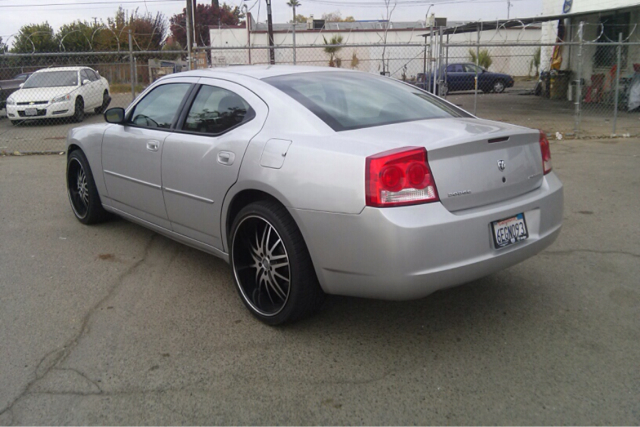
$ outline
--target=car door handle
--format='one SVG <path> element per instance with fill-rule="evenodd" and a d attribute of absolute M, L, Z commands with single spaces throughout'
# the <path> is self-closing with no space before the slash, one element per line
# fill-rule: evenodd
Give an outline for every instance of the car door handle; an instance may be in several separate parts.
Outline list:
<path fill-rule="evenodd" d="M 147 150 L 156 152 L 159 148 L 159 141 L 148 141 L 147 144 Z"/>

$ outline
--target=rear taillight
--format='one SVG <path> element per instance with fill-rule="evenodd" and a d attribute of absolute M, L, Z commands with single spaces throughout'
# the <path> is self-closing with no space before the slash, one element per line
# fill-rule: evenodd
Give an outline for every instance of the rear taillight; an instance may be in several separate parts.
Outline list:
<path fill-rule="evenodd" d="M 383 207 L 400 206 L 433 202 L 439 200 L 435 183 L 427 159 L 427 152 L 425 148 L 419 147 L 405 147 L 383 152 L 366 158 L 366 206 Z"/>
<path fill-rule="evenodd" d="M 539 140 L 541 151 L 542 157 L 543 171 L 545 175 L 549 173 L 552 169 L 551 155 L 550 150 L 550 145 L 548 140 L 544 132 L 540 131 L 540 135 Z"/>

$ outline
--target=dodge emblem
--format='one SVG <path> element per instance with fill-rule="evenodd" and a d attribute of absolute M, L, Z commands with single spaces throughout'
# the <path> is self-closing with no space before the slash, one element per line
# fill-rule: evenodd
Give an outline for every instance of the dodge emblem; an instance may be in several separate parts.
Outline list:
<path fill-rule="evenodd" d="M 500 171 L 504 171 L 506 167 L 506 162 L 503 160 L 498 160 L 497 162 L 498 168 Z"/>

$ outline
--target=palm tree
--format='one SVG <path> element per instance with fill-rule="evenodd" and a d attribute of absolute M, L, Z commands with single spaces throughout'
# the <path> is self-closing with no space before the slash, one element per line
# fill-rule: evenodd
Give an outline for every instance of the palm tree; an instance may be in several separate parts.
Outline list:
<path fill-rule="evenodd" d="M 340 68 L 341 63 L 341 59 L 336 56 L 337 52 L 343 48 L 340 46 L 334 46 L 337 45 L 342 44 L 344 38 L 340 35 L 334 35 L 328 42 L 323 35 L 324 44 L 327 45 L 323 50 L 330 55 L 330 59 L 329 66 L 332 67 L 336 67 Z"/>
<path fill-rule="evenodd" d="M 293 11 L 293 60 L 294 66 L 296 63 L 296 35 L 295 31 L 296 21 L 296 7 L 302 6 L 301 5 L 301 3 L 297 0 L 289 0 L 287 3 L 288 6 L 292 7 Z"/>

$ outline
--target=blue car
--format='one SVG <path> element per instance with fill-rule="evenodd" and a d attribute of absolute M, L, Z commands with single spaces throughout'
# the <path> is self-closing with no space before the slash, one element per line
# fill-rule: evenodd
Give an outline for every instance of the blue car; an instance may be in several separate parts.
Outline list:
<path fill-rule="evenodd" d="M 478 77 L 478 89 L 484 92 L 490 92 L 501 93 L 507 88 L 513 87 L 514 83 L 513 77 L 507 74 L 497 73 L 491 72 L 472 63 L 453 63 L 441 68 L 440 73 L 436 73 L 436 80 L 437 94 L 442 96 L 449 92 L 474 90 L 476 73 Z M 433 85 L 433 79 L 430 73 L 426 74 L 426 79 L 424 73 L 418 73 L 416 86 L 432 91 Z M 442 78 L 438 78 L 441 74 Z"/>

